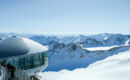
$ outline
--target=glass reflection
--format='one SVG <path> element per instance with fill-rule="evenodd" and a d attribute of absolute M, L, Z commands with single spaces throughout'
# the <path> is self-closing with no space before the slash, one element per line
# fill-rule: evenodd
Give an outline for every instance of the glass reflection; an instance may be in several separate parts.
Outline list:
<path fill-rule="evenodd" d="M 19 68 L 26 70 L 30 69 L 44 65 L 47 60 L 48 60 L 48 56 L 44 53 L 37 53 L 35 54 L 29 55 L 19 56 L 21 57 L 16 57 L 8 59 L 7 58 L 7 62 L 16 67 Z"/>

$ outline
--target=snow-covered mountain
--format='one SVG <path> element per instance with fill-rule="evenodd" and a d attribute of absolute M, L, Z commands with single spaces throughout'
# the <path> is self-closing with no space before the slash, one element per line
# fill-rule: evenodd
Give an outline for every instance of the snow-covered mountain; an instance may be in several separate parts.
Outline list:
<path fill-rule="evenodd" d="M 13 36 L 20 36 L 29 38 L 40 43 L 45 45 L 49 45 L 52 46 L 51 43 L 51 42 L 62 43 L 66 44 L 69 43 L 81 44 L 85 47 L 93 47 L 106 46 L 121 45 L 125 43 L 129 38 L 130 40 L 130 35 L 116 34 L 108 34 L 108 33 L 93 35 L 88 36 L 84 35 L 78 35 L 74 36 L 74 35 L 69 36 L 65 36 L 61 35 L 63 36 L 55 35 L 43 35 L 29 34 L 25 34 L 9 33 L 0 33 L 0 38 L 5 39 L 3 38 L 7 38 Z"/>
<path fill-rule="evenodd" d="M 58 80 L 130 80 L 130 50 L 113 56 L 111 56 L 109 57 L 104 60 L 98 61 L 90 65 L 86 68 L 79 68 L 72 71 L 66 70 L 64 70 L 56 72 L 52 71 L 41 73 L 37 74 L 40 76 L 41 80 L 55 80 L 53 79 Z"/>
<path fill-rule="evenodd" d="M 82 46 L 81 45 L 77 45 L 73 43 L 69 43 L 71 44 L 64 45 L 62 44 L 57 46 L 48 52 L 48 54 L 50 61 L 49 59 L 49 64 L 46 70 L 47 71 L 58 71 L 64 69 L 73 70 L 73 69 L 86 67 L 90 64 L 96 61 L 104 59 L 109 56 L 111 56 L 115 54 L 118 54 L 120 52 L 126 51 L 130 49 L 130 46 L 128 45 L 113 47 L 109 49 L 105 50 L 94 50 L 92 51 L 88 50 Z"/>
<path fill-rule="evenodd" d="M 46 70 L 47 71 L 58 71 L 64 69 L 73 70 L 73 69 L 86 67 L 90 64 L 96 61 L 105 59 L 106 58 L 115 54 L 117 54 L 120 52 L 126 51 L 129 50 L 130 46 L 129 47 L 130 41 L 130 35 L 114 34 L 107 34 L 107 33 L 95 35 L 88 36 L 84 35 L 68 36 L 64 36 L 48 35 L 44 35 L 26 34 L 8 33 L 0 33 L 0 36 L 1 40 L 12 36 L 20 36 L 29 38 L 40 43 L 45 45 L 49 47 L 49 51 L 47 53 L 49 57 L 49 65 Z"/>

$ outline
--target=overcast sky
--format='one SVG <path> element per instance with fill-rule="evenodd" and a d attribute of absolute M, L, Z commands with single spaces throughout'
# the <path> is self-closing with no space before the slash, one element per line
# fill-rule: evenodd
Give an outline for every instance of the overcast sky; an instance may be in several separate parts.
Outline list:
<path fill-rule="evenodd" d="M 0 0 L 0 32 L 8 32 L 27 33 L 34 33 L 53 34 L 86 34 L 105 33 L 123 33 L 130 34 L 130 0 Z"/>

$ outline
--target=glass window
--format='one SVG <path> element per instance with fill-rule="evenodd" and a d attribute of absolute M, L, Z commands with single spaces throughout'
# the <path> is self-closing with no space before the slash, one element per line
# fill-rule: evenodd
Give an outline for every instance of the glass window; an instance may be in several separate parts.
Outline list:
<path fill-rule="evenodd" d="M 15 57 L 7 60 L 8 62 L 9 63 L 17 67 L 18 68 L 24 69 L 25 70 L 30 69 L 44 65 L 44 63 L 49 59 L 46 59 L 47 57 L 45 53 L 35 53 L 37 54 L 27 55 L 19 57 Z"/>

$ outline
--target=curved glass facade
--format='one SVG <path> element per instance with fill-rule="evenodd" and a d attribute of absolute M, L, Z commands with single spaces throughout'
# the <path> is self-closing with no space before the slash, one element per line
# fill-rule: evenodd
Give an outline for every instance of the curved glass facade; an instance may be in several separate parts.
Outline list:
<path fill-rule="evenodd" d="M 7 59 L 6 58 L 7 63 L 9 63 L 14 66 L 18 68 L 20 68 L 26 70 L 35 68 L 41 66 L 45 65 L 45 62 L 48 62 L 48 56 L 44 53 L 37 53 L 35 54 L 27 55 L 16 57 L 11 58 Z"/>

